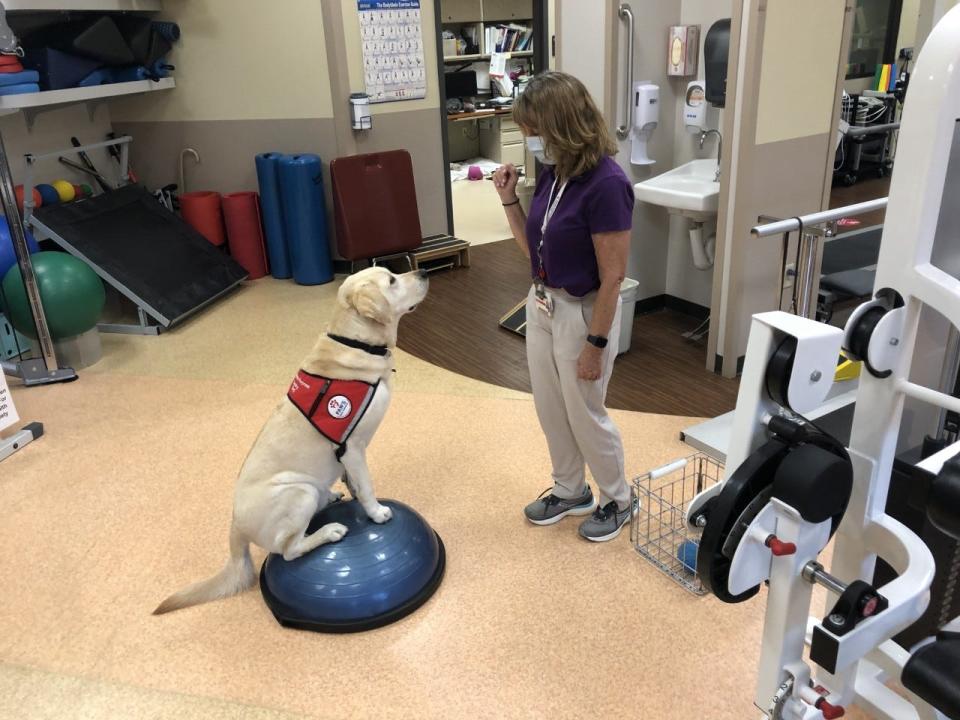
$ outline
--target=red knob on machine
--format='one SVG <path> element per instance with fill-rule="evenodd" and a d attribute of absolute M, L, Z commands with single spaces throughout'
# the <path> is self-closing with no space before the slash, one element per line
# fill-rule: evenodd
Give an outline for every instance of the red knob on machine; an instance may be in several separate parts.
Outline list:
<path fill-rule="evenodd" d="M 816 704 L 815 707 L 820 710 L 826 720 L 835 720 L 844 716 L 845 714 L 844 707 L 832 705 L 831 703 L 827 702 L 825 698 L 821 698 Z"/>
<path fill-rule="evenodd" d="M 787 543 L 780 541 L 776 536 L 772 535 L 766 539 L 765 545 L 770 548 L 773 555 L 777 557 L 791 555 L 796 553 L 796 545 L 793 543 Z"/>

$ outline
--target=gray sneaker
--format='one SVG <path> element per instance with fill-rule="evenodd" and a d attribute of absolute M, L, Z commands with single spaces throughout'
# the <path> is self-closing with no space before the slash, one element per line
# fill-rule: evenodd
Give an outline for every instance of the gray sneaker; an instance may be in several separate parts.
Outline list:
<path fill-rule="evenodd" d="M 639 509 L 639 500 L 631 494 L 631 505 L 627 509 L 619 510 L 615 501 L 611 501 L 605 506 L 597 508 L 591 517 L 581 523 L 579 530 L 579 534 L 586 539 L 596 542 L 602 542 L 612 540 L 619 535 L 623 527 Z"/>
<path fill-rule="evenodd" d="M 562 499 L 552 494 L 549 489 L 544 491 L 539 498 L 525 507 L 524 514 L 531 523 L 538 525 L 548 525 L 556 523 L 568 515 L 575 515 L 580 516 L 590 514 L 596 506 L 596 501 L 588 485 L 581 497 L 570 499 Z"/>

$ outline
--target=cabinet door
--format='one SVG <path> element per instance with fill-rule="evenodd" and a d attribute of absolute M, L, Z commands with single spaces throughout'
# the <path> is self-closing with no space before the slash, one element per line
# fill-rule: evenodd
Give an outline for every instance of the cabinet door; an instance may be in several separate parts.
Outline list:
<path fill-rule="evenodd" d="M 517 20 L 532 20 L 533 14 L 533 0 L 483 0 L 483 18 L 485 22 L 490 21 Z"/>
<path fill-rule="evenodd" d="M 481 0 L 440 0 L 441 4 L 441 23 L 470 22 L 480 22 L 482 18 L 481 7 Z"/>

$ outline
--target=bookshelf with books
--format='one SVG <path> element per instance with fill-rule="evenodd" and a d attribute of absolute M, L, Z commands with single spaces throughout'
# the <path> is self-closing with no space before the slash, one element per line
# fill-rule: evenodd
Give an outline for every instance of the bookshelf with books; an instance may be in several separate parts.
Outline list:
<path fill-rule="evenodd" d="M 488 61 L 494 52 L 510 53 L 511 58 L 531 58 L 533 54 L 533 0 L 439 0 L 442 30 L 443 54 L 445 64 Z"/>

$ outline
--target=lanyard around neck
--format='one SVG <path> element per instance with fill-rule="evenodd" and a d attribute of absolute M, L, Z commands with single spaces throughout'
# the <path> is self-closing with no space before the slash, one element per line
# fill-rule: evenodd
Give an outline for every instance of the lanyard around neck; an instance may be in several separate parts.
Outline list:
<path fill-rule="evenodd" d="M 539 274 L 542 280 L 545 276 L 542 252 L 546 229 L 558 206 L 561 198 L 567 185 L 567 181 L 563 182 L 557 190 L 557 179 L 555 178 L 551 187 L 546 208 L 541 226 L 541 235 L 537 249 L 539 265 Z M 556 190 L 556 196 L 553 195 Z"/>

